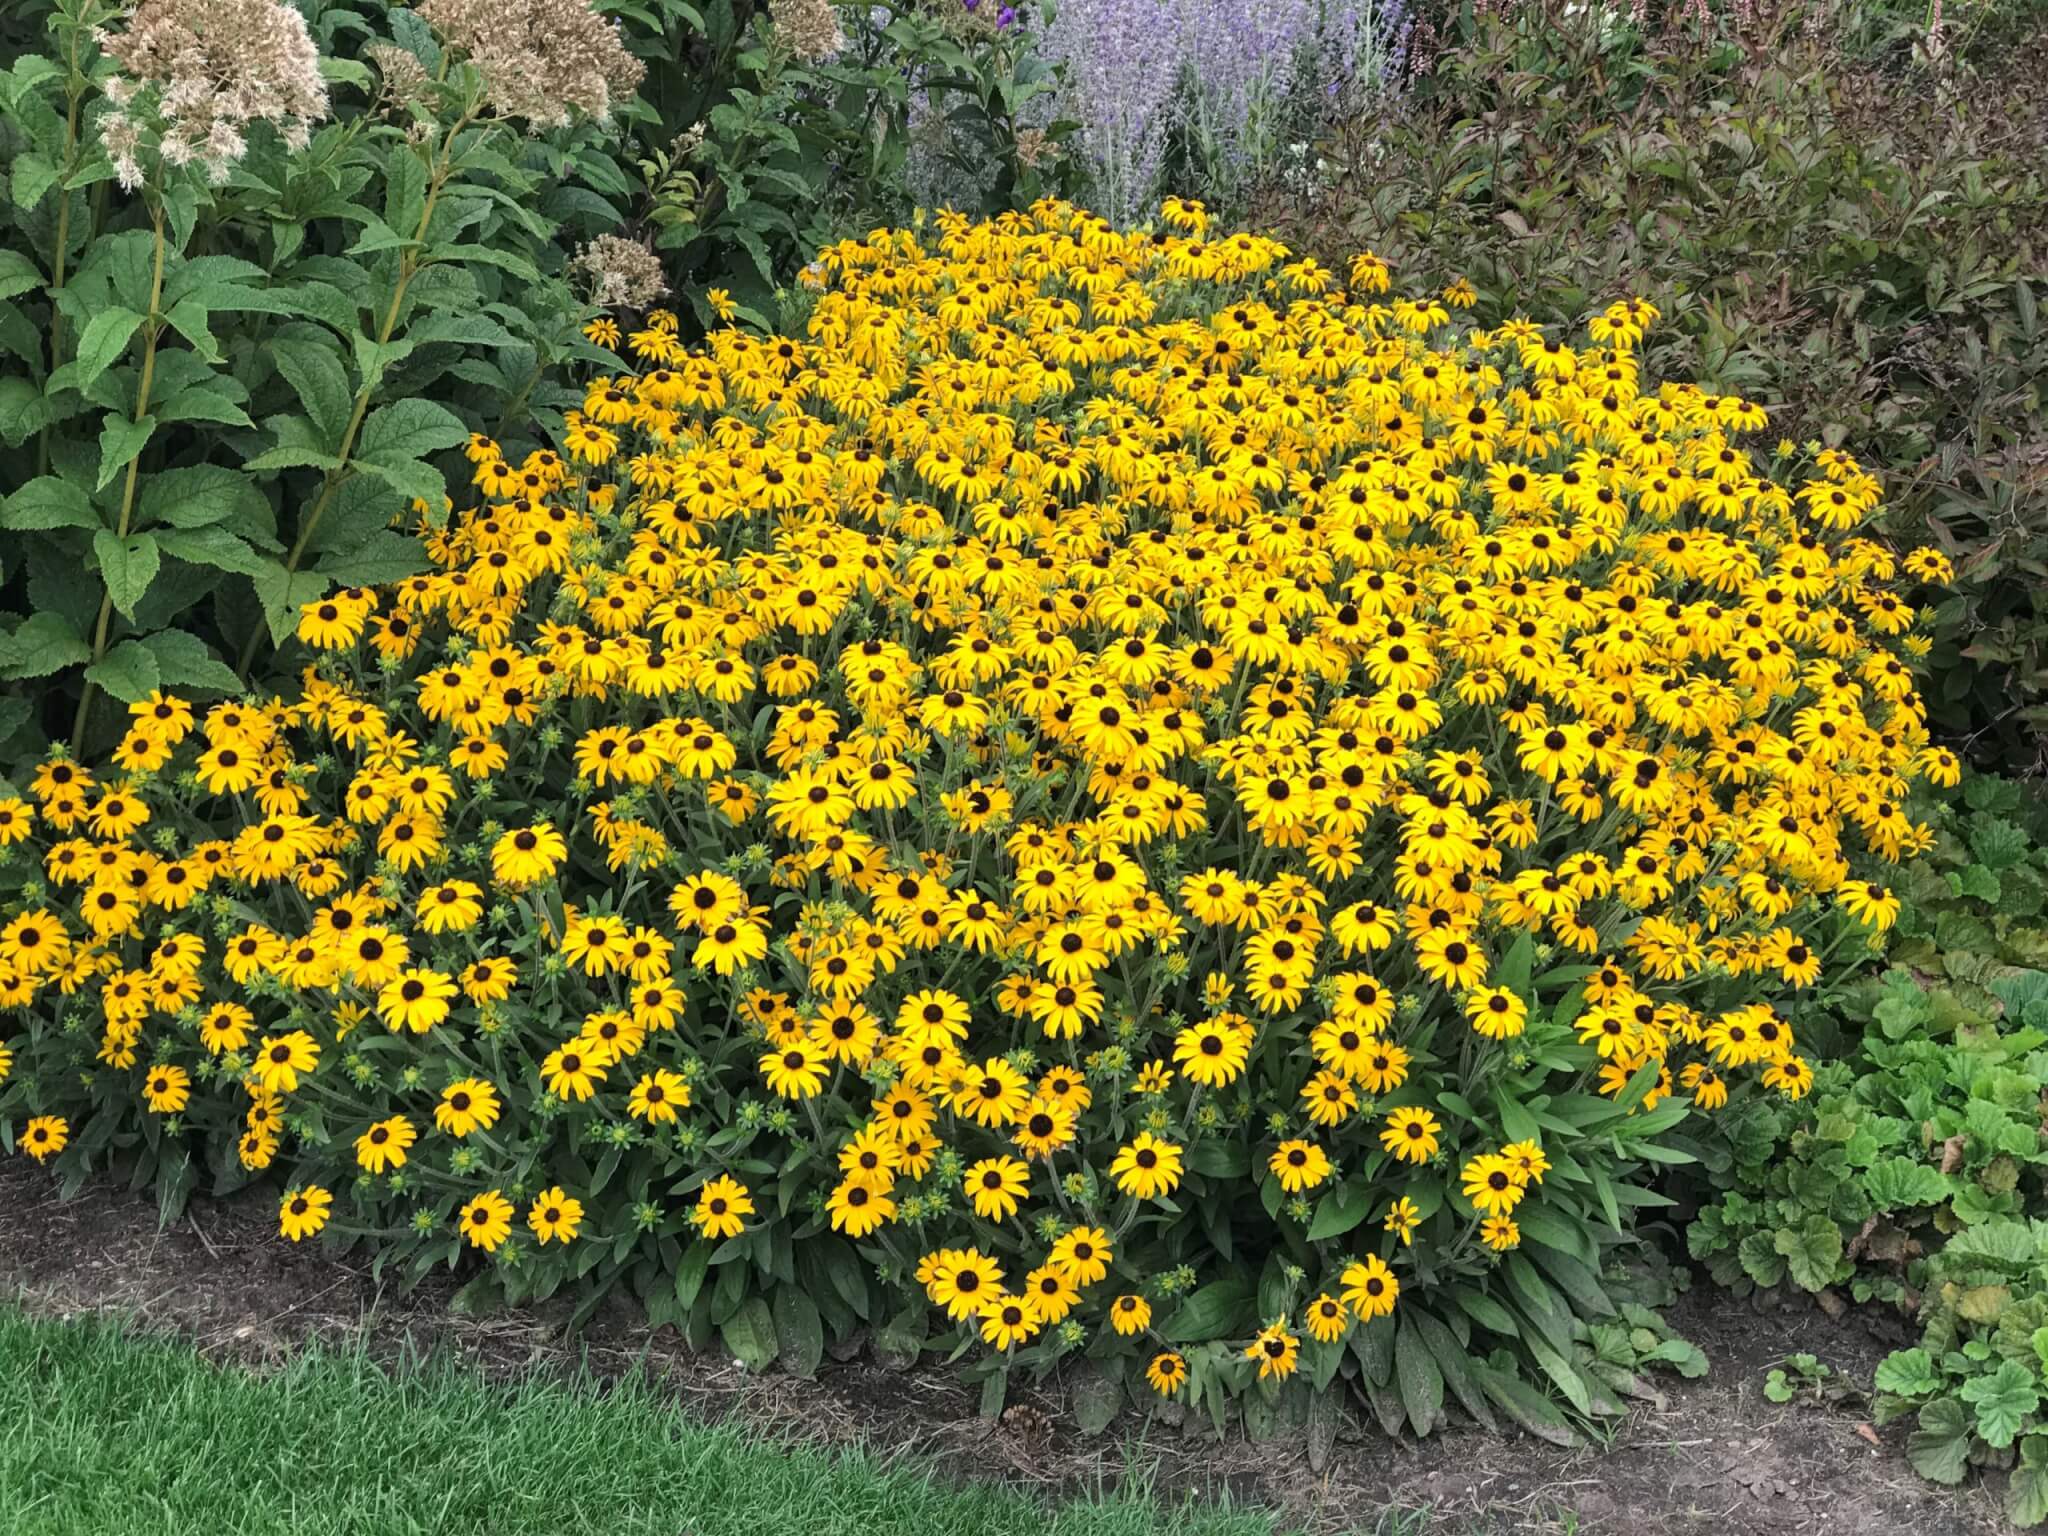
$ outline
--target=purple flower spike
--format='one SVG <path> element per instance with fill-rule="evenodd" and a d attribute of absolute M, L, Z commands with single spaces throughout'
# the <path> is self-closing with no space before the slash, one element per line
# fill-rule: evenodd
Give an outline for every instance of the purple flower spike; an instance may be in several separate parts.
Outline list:
<path fill-rule="evenodd" d="M 1013 7 L 1006 5 L 998 13 L 997 24 L 1000 29 L 1006 29 L 1015 22 L 1017 13 Z"/>

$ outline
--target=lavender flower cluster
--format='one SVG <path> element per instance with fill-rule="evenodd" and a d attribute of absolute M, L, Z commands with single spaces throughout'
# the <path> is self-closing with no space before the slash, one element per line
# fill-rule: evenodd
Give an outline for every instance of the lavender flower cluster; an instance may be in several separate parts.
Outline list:
<path fill-rule="evenodd" d="M 1094 178 L 1094 204 L 1116 219 L 1140 217 L 1164 189 L 1158 183 L 1168 142 L 1178 134 L 1201 157 L 1213 186 L 1240 185 L 1267 167 L 1286 128 L 1297 127 L 1327 105 L 1343 102 L 1388 74 L 1388 61 L 1403 34 L 1403 0 L 1061 0 L 1043 42 L 1065 67 L 1066 95 L 1060 110 L 1083 125 L 1079 141 Z"/>

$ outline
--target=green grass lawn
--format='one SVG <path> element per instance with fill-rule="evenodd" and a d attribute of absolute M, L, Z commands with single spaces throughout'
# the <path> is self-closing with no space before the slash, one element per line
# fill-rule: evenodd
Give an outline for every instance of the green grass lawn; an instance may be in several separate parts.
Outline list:
<path fill-rule="evenodd" d="M 734 1429 L 690 1422 L 644 1383 L 604 1389 L 543 1378 L 503 1387 L 447 1362 L 389 1374 L 358 1353 L 308 1353 L 269 1375 L 211 1365 L 178 1340 L 134 1335 L 102 1323 L 46 1323 L 0 1308 L 0 1529 L 8 1536 L 118 1536 L 194 1532 L 217 1536 L 426 1536 L 577 1536 L 938 1536 L 1270 1536 L 1269 1517 L 1168 1510 L 1149 1500 L 1124 1498 L 1050 1506 L 1010 1489 L 944 1486 L 926 1465 L 856 1454 L 769 1446 Z"/>

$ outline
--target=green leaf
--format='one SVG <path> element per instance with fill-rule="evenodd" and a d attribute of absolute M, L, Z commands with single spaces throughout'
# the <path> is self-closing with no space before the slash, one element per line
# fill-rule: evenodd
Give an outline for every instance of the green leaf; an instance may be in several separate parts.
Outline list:
<path fill-rule="evenodd" d="M 91 659 L 91 648 L 68 619 L 57 613 L 46 610 L 30 615 L 12 635 L 13 659 L 9 669 L 12 676 L 24 679 L 46 676 L 68 667 L 83 664 Z"/>
<path fill-rule="evenodd" d="M 156 419 L 148 414 L 135 421 L 110 413 L 104 420 L 100 436 L 101 460 L 95 490 L 103 489 L 140 454 L 155 430 Z"/>
<path fill-rule="evenodd" d="M 818 1307 L 802 1290 L 785 1284 L 777 1289 L 773 1307 L 773 1320 L 778 1354 L 785 1370 L 803 1379 L 814 1378 L 824 1354 L 824 1330 Z"/>
<path fill-rule="evenodd" d="M 74 359 L 74 385 L 81 391 L 87 389 L 126 349 L 136 329 L 143 323 L 146 316 L 116 304 L 95 314 L 79 336 Z"/>
<path fill-rule="evenodd" d="M 426 400 L 407 399 L 384 406 L 369 415 L 358 441 L 355 457 L 374 463 L 389 465 L 420 459 L 431 453 L 449 449 L 466 442 L 470 433 L 461 420 L 445 407 Z"/>
<path fill-rule="evenodd" d="M 55 163 L 47 156 L 37 153 L 27 153 L 16 156 L 11 173 L 11 194 L 13 202 L 24 212 L 32 211 L 51 187 L 58 181 L 60 173 Z"/>
<path fill-rule="evenodd" d="M 260 554 L 241 538 L 218 527 L 188 529 L 159 529 L 154 536 L 161 553 L 189 563 L 257 578 L 284 570 L 280 562 Z"/>
<path fill-rule="evenodd" d="M 680 1310 L 687 1313 L 696 1301 L 708 1271 L 712 1243 L 700 1239 L 689 1244 L 677 1266 L 674 1284 L 675 1301 Z"/>
<path fill-rule="evenodd" d="M 183 529 L 197 529 L 221 522 L 237 514 L 268 510 L 262 493 L 250 475 L 226 466 L 206 464 L 180 467 L 151 473 L 143 484 L 137 505 L 145 523 L 160 523 Z"/>
<path fill-rule="evenodd" d="M 1087 1436 L 1101 1435 L 1113 1423 L 1124 1401 L 1123 1385 L 1119 1375 L 1099 1362 L 1084 1358 L 1076 1368 L 1069 1399 L 1077 1427 Z"/>
<path fill-rule="evenodd" d="M 315 569 L 341 586 L 370 586 L 395 581 L 427 569 L 428 563 L 424 550 L 416 539 L 392 530 L 379 530 L 348 550 L 329 553 L 321 558 Z"/>
<path fill-rule="evenodd" d="M 22 293 L 45 286 L 47 279 L 39 267 L 25 253 L 15 250 L 0 250 L 0 300 L 12 298 Z"/>
<path fill-rule="evenodd" d="M 101 525 L 85 492 L 69 482 L 53 476 L 42 476 L 28 482 L 7 498 L 0 512 L 0 526 L 14 531 L 46 531 L 64 528 L 98 529 Z"/>
<path fill-rule="evenodd" d="M 1939 1390 L 1940 1380 L 1932 1357 L 1926 1349 L 1916 1347 L 1895 1352 L 1878 1365 L 1873 1384 L 1880 1391 L 1911 1397 L 1925 1396 Z"/>
<path fill-rule="evenodd" d="M 330 584 L 327 578 L 316 573 L 288 571 L 283 565 L 266 562 L 263 570 L 253 576 L 254 584 L 274 644 L 281 644 L 295 631 L 300 611 L 306 603 L 316 600 L 326 592 Z"/>
<path fill-rule="evenodd" d="M 1433 1314 L 1417 1308 L 1403 1308 L 1403 1326 L 1414 1328 L 1428 1348 L 1451 1392 L 1470 1415 L 1489 1430 L 1493 1428 L 1494 1420 L 1467 1353 L 1447 1324 Z"/>
<path fill-rule="evenodd" d="M 1410 1422 L 1418 1436 L 1426 1437 L 1439 1420 L 1444 1402 L 1445 1382 L 1428 1346 L 1414 1328 L 1407 1325 L 1404 1319 L 1396 1334 L 1394 1350 L 1396 1381 Z"/>
<path fill-rule="evenodd" d="M 272 362 L 294 390 L 324 443 L 339 446 L 354 404 L 346 370 L 337 346 L 326 334 L 311 326 L 298 326 L 269 349 Z"/>
<path fill-rule="evenodd" d="M 204 641 L 197 636 L 183 630 L 169 629 L 144 637 L 141 642 L 155 658 L 161 686 L 169 688 L 198 689 L 232 694 L 240 691 L 242 686 L 235 672 L 214 656 Z"/>
<path fill-rule="evenodd" d="M 1307 1233 L 1308 1240 L 1313 1243 L 1341 1235 L 1355 1228 L 1369 1216 L 1373 1208 L 1371 1189 L 1363 1183 L 1347 1182 L 1339 1185 L 1319 1201 Z"/>
<path fill-rule="evenodd" d="M 162 683 L 154 654 L 140 641 L 129 639 L 118 643 L 96 664 L 87 669 L 86 678 L 123 703 L 135 703 L 145 698 Z"/>
<path fill-rule="evenodd" d="M 1553 1444 L 1574 1449 L 1581 1439 L 1557 1407 L 1541 1394 L 1513 1375 L 1474 1363 L 1473 1369 L 1486 1395 L 1523 1429 Z"/>
<path fill-rule="evenodd" d="M 1975 1430 L 1985 1443 L 1996 1449 L 2008 1448 L 2040 1403 L 2039 1379 L 2024 1364 L 2007 1359 L 1993 1372 L 1966 1380 L 1958 1392 L 1961 1399 L 1975 1407 Z"/>
<path fill-rule="evenodd" d="M 1239 1334 L 1252 1313 L 1252 1292 L 1250 1280 L 1242 1275 L 1233 1275 L 1200 1288 L 1188 1297 L 1164 1323 L 1160 1330 L 1162 1337 L 1173 1343 L 1206 1342 Z"/>
<path fill-rule="evenodd" d="M 2008 1519 L 2019 1529 L 2032 1529 L 2048 1519 L 2048 1468 L 2034 1467 L 2020 1467 L 2011 1474 L 2005 1507 Z"/>
<path fill-rule="evenodd" d="M 154 413 L 164 422 L 192 421 L 253 428 L 254 423 L 240 405 L 219 390 L 198 384 L 179 390 L 163 402 Z"/>
<path fill-rule="evenodd" d="M 150 534 L 131 534 L 124 540 L 112 530 L 103 529 L 94 536 L 94 549 L 101 575 L 115 608 L 125 617 L 131 618 L 158 572 L 161 563 L 158 542 Z"/>
<path fill-rule="evenodd" d="M 721 1337 L 727 1348 L 747 1370 L 759 1372 L 773 1364 L 780 1350 L 774 1320 L 767 1303 L 758 1296 L 749 1296 L 721 1327 Z"/>
<path fill-rule="evenodd" d="M 1863 1175 L 1864 1190 L 1875 1209 L 1882 1213 L 1902 1212 L 1918 1206 L 1939 1204 L 1949 1196 L 1951 1181 L 1937 1169 L 1910 1157 L 1896 1154 L 1873 1165 Z"/>
<path fill-rule="evenodd" d="M 1796 1227 L 1779 1228 L 1772 1235 L 1772 1248 L 1783 1258 L 1793 1282 L 1805 1290 L 1815 1293 L 1832 1283 L 1842 1258 L 1844 1244 L 1840 1229 L 1832 1219 L 1818 1213 L 1811 1213 Z"/>

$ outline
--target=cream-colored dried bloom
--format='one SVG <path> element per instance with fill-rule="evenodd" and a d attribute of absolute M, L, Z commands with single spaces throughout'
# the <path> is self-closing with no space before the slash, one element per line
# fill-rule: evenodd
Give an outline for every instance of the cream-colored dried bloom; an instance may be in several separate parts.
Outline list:
<path fill-rule="evenodd" d="M 1018 129 L 1015 138 L 1015 148 L 1018 161 L 1025 167 L 1034 169 L 1058 159 L 1058 149 L 1045 130 L 1033 127 Z"/>
<path fill-rule="evenodd" d="M 464 54 L 482 76 L 489 105 L 501 116 L 522 119 L 537 128 L 566 125 L 578 111 L 600 120 L 608 119 L 614 102 L 630 95 L 644 76 L 644 66 L 625 49 L 616 25 L 592 10 L 586 0 L 422 0 L 416 11 L 441 38 Z"/>
<path fill-rule="evenodd" d="M 97 31 L 97 42 L 121 72 L 108 80 L 107 94 L 118 110 L 100 125 L 121 183 L 131 189 L 143 179 L 139 158 L 145 127 L 156 129 L 158 154 L 174 167 L 197 161 L 217 183 L 246 152 L 248 125 L 259 120 L 274 123 L 291 149 L 304 148 L 312 124 L 326 118 L 330 105 L 316 50 L 302 14 L 280 0 L 142 0 L 124 14 L 121 31 Z"/>
<path fill-rule="evenodd" d="M 422 96 L 429 82 L 429 76 L 425 67 L 412 52 L 395 44 L 379 41 L 367 45 L 364 52 L 369 61 L 377 70 L 382 82 L 383 99 L 394 105 L 410 102 Z"/>
<path fill-rule="evenodd" d="M 831 0 L 769 0 L 769 12 L 775 35 L 801 63 L 816 62 L 840 52 L 847 46 L 836 9 Z"/>
<path fill-rule="evenodd" d="M 666 293 L 663 268 L 657 255 L 643 244 L 615 235 L 600 235 L 579 250 L 573 264 L 592 279 L 593 301 L 603 307 L 647 308 Z"/>

